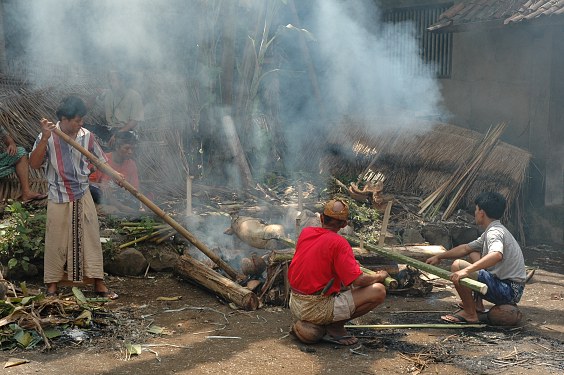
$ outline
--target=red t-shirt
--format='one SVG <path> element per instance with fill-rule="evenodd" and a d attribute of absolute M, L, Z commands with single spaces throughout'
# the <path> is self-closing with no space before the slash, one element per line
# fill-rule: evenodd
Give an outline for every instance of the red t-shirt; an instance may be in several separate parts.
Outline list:
<path fill-rule="evenodd" d="M 112 153 L 106 154 L 108 161 L 109 166 L 119 173 L 123 175 L 126 181 L 132 185 L 137 189 L 139 189 L 139 183 L 138 172 L 135 161 L 132 159 L 123 160 L 122 164 L 118 164 L 114 162 L 112 157 Z M 90 175 L 90 181 L 95 182 L 104 182 L 110 180 L 110 177 L 104 174 L 101 171 L 97 170 Z"/>
<path fill-rule="evenodd" d="M 294 256 L 289 267 L 288 278 L 291 287 L 296 291 L 303 294 L 313 294 L 323 289 L 331 279 L 335 279 L 332 286 L 325 294 L 332 294 L 340 291 L 342 285 L 348 286 L 362 274 L 351 247 L 343 237 L 334 232 L 327 229 L 316 227 L 306 227 L 302 231 L 298 239 Z"/>

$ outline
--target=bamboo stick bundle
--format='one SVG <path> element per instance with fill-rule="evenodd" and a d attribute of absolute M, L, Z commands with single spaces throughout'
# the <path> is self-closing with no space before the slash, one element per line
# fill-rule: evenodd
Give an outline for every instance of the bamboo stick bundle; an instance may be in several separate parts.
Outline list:
<path fill-rule="evenodd" d="M 462 198 L 466 193 L 479 174 L 479 170 L 489 156 L 491 152 L 496 145 L 506 125 L 505 123 L 500 123 L 491 132 L 486 133 L 485 139 L 488 139 L 483 148 L 480 152 L 476 162 L 476 166 L 465 176 L 463 183 L 459 186 L 458 190 L 443 214 L 442 219 L 445 220 L 450 216 Z"/>
<path fill-rule="evenodd" d="M 400 262 L 410 265 L 416 268 L 437 276 L 450 281 L 451 272 L 411 258 L 404 255 L 388 251 L 380 247 L 373 245 L 364 243 L 364 248 Z M 460 279 L 460 284 L 482 294 L 487 294 L 487 285 L 469 278 Z M 359 240 L 348 236 L 344 236 L 351 245 L 359 246 L 360 242 Z"/>
<path fill-rule="evenodd" d="M 481 142 L 476 145 L 467 163 L 461 165 L 450 178 L 449 178 L 437 189 L 421 202 L 419 214 L 423 214 L 432 205 L 436 203 L 435 208 L 437 212 L 443 202 L 454 190 L 458 188 L 458 190 L 450 204 L 447 210 L 451 213 L 472 184 L 479 172 L 480 168 L 488 157 L 495 146 L 506 125 L 505 123 L 500 123 L 488 131 Z M 443 215 L 443 219 L 448 216 L 445 210 L 445 215 Z"/>

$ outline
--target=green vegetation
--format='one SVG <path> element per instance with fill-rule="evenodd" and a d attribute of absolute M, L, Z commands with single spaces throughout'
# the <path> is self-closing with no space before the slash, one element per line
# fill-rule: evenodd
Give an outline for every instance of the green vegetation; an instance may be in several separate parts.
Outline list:
<path fill-rule="evenodd" d="M 46 219 L 46 209 L 42 208 L 33 213 L 29 212 L 20 202 L 15 202 L 6 207 L 5 211 L 10 213 L 10 217 L 0 223 L 0 262 L 8 265 L 9 270 L 20 267 L 27 272 L 30 262 L 43 259 L 44 247 L 44 239 Z"/>

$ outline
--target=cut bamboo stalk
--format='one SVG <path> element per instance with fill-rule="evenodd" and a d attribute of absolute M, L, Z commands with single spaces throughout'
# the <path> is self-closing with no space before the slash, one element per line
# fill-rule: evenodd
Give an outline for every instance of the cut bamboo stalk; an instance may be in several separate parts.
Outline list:
<path fill-rule="evenodd" d="M 126 248 L 134 244 L 138 243 L 156 236 L 169 230 L 170 229 L 164 228 L 151 233 L 126 243 L 120 245 L 119 248 L 121 249 Z"/>
<path fill-rule="evenodd" d="M 207 256 L 231 277 L 234 279 L 243 279 L 244 275 L 239 274 L 228 264 L 191 233 L 163 211 L 163 210 L 141 193 L 132 185 L 126 181 L 124 177 L 117 172 L 106 163 L 100 162 L 98 158 L 79 144 L 58 128 L 55 128 L 51 131 L 56 134 L 84 155 L 99 169 L 104 173 L 112 177 L 118 184 L 122 186 L 161 218 L 183 236 L 197 248 Z"/>
<path fill-rule="evenodd" d="M 392 324 L 370 325 L 345 325 L 344 328 L 349 329 L 372 329 L 376 330 L 391 329 L 413 329 L 411 328 L 420 329 L 455 329 L 478 328 L 484 328 L 488 325 L 484 324 L 473 324 L 463 323 L 459 324 L 455 323 L 446 323 L 440 324 Z"/>
<path fill-rule="evenodd" d="M 395 260 L 412 266 L 416 268 L 437 276 L 450 281 L 451 272 L 429 264 L 411 258 L 404 255 L 388 251 L 375 245 L 365 244 L 365 248 L 369 250 Z M 475 280 L 468 278 L 460 279 L 460 285 L 467 287 L 484 295 L 487 293 L 487 285 Z M 357 246 L 359 245 L 359 240 L 348 236 L 344 236 L 352 245 Z"/>

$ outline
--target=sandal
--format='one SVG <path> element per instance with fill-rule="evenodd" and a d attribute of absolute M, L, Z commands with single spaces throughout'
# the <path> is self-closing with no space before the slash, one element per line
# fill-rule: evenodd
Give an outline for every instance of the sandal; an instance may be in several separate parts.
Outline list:
<path fill-rule="evenodd" d="M 58 293 L 55 291 L 56 292 L 52 292 L 46 291 L 45 296 L 46 297 L 56 297 Z"/>
<path fill-rule="evenodd" d="M 110 290 L 106 290 L 106 291 L 99 292 L 95 292 L 97 296 L 104 298 L 106 298 L 110 300 L 114 300 L 119 298 L 119 295 L 116 293 Z"/>

